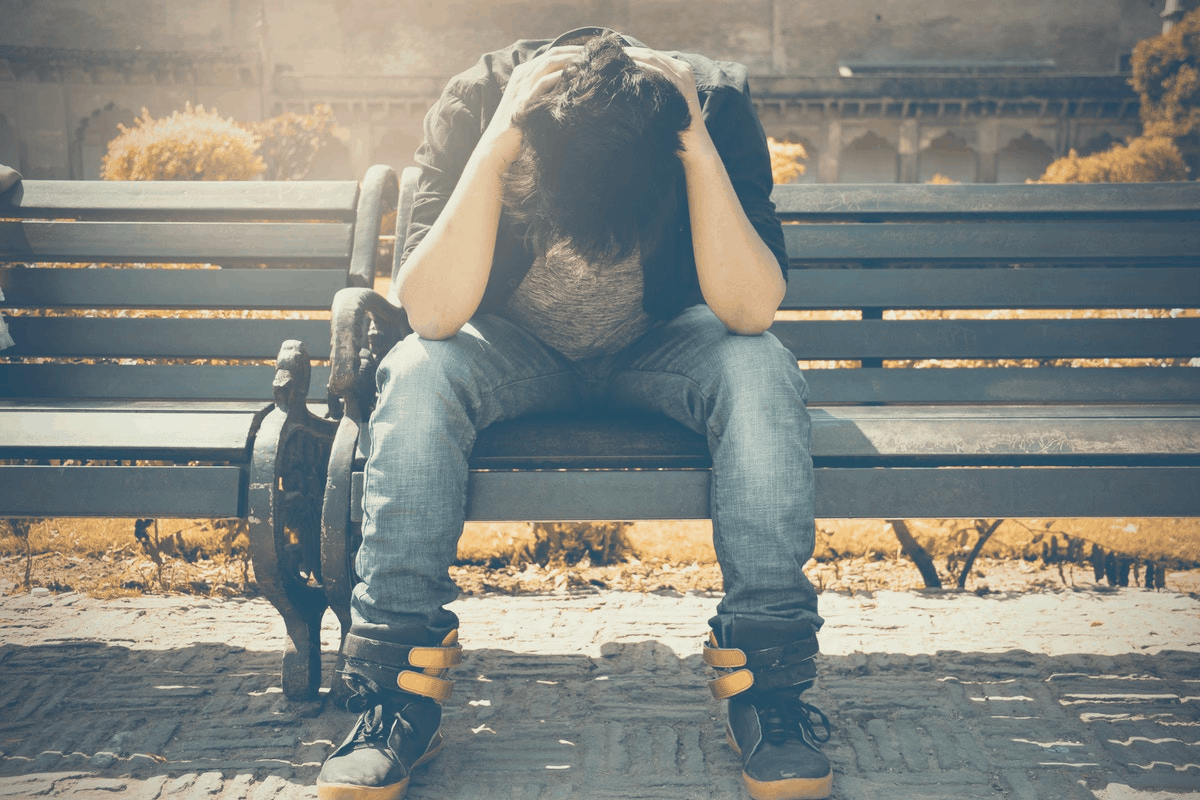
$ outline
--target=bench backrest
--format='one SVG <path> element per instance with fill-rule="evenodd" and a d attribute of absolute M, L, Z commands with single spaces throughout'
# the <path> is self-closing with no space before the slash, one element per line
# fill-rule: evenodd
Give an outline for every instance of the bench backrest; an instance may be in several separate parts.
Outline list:
<path fill-rule="evenodd" d="M 1200 182 L 1157 184 L 1042 185 L 783 185 L 774 190 L 792 262 L 787 298 L 773 330 L 796 354 L 806 365 L 814 404 L 1192 402 L 1200 397 L 1200 369 L 1162 369 L 1162 365 L 1200 364 L 1200 197 Z M 1022 366 L 1040 369 L 994 369 Z"/>
<path fill-rule="evenodd" d="M 6 298 L 0 305 L 16 345 L 0 354 L 0 398 L 271 400 L 275 358 L 284 339 L 302 339 L 315 359 L 329 359 L 328 313 L 334 293 L 345 286 L 370 286 L 374 278 L 381 216 L 396 203 L 396 175 L 389 167 L 372 167 L 361 186 L 356 182 L 156 182 L 24 181 L 0 196 L 0 287 Z M 314 367 L 310 396 L 324 399 L 328 367 Z"/>

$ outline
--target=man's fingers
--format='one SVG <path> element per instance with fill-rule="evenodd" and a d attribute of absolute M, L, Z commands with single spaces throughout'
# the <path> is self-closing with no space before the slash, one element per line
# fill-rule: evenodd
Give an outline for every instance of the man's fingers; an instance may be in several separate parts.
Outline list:
<path fill-rule="evenodd" d="M 529 92 L 529 99 L 533 99 L 541 96 L 553 90 L 561 80 L 563 75 L 563 70 L 560 69 L 551 73 L 542 76 L 537 81 Z"/>

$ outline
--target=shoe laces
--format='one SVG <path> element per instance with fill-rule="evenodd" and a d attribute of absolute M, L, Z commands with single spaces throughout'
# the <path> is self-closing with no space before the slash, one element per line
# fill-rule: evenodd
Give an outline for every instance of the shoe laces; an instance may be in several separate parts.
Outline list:
<path fill-rule="evenodd" d="M 773 744 L 779 744 L 788 739 L 799 736 L 807 741 L 826 743 L 831 737 L 831 725 L 827 716 L 816 707 L 796 697 L 774 695 L 765 697 L 759 713 L 764 738 Z M 823 730 L 819 733 L 816 728 L 818 723 Z"/>
<path fill-rule="evenodd" d="M 380 699 L 381 693 L 373 682 L 354 674 L 350 678 L 351 688 L 354 693 L 347 701 L 347 709 L 361 714 L 354 741 L 362 743 L 387 740 L 393 729 L 392 720 L 398 721 L 403 736 L 408 739 L 415 730 L 402 714 Z"/>

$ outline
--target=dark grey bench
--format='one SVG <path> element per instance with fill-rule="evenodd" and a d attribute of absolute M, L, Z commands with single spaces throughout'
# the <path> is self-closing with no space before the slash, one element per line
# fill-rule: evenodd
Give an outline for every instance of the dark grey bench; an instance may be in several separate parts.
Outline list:
<path fill-rule="evenodd" d="M 793 263 L 787 296 L 773 332 L 802 360 L 810 386 L 819 518 L 879 518 L 1200 516 L 1200 331 L 1200 318 L 1164 310 L 1200 308 L 1200 183 L 1129 185 L 790 185 L 774 189 Z M 710 462 L 703 439 L 666 419 L 640 416 L 581 418 L 562 416 L 511 421 L 483 431 L 474 449 L 467 513 L 470 520 L 615 520 L 707 518 Z M 345 630 L 361 510 L 363 456 L 358 431 L 374 402 L 373 370 L 378 359 L 406 330 L 402 316 L 369 290 L 347 289 L 336 302 L 333 387 L 346 406 L 332 450 L 323 514 L 322 585 Z M 895 320 L 896 311 L 995 310 L 1031 311 L 1022 318 L 958 319 L 942 314 Z M 1059 310 L 1160 310 L 1156 318 L 1069 318 Z M 401 176 L 400 240 L 416 175 L 409 169 Z M 852 319 L 811 319 L 826 311 L 849 311 Z"/>
<path fill-rule="evenodd" d="M 0 195 L 0 287 L 7 299 L 1 306 L 16 345 L 0 353 L 0 517 L 67 516 L 249 518 L 256 583 L 284 616 L 291 638 L 308 642 L 299 661 L 289 653 L 287 672 L 301 683 L 288 693 L 305 693 L 325 597 L 319 587 L 319 514 L 334 423 L 324 418 L 328 366 L 311 366 L 308 358 L 329 359 L 329 323 L 321 319 L 288 319 L 297 311 L 327 311 L 338 289 L 370 286 L 374 278 L 382 216 L 397 203 L 397 178 L 390 168 L 379 166 L 359 182 L 164 182 L 24 181 Z M 160 264 L 209 264 L 207 269 L 136 268 Z"/>

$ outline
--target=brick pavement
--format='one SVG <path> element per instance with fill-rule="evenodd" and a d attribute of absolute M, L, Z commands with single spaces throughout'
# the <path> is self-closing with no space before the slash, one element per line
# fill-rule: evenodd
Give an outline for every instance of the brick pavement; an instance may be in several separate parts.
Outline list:
<path fill-rule="evenodd" d="M 822 679 L 810 698 L 835 721 L 834 737 L 825 749 L 835 764 L 835 798 L 970 798 L 1142 800 L 1200 796 L 1200 600 L 1195 597 L 1131 591 L 1045 593 L 1003 597 L 893 593 L 823 596 Z M 289 703 L 276 688 L 282 625 L 265 601 L 174 597 L 103 601 L 66 596 L 0 598 L 0 797 L 238 800 L 315 797 L 312 782 L 324 756 L 352 722 L 351 715 L 314 703 Z M 735 758 L 724 743 L 719 707 L 709 698 L 697 646 L 716 599 L 602 592 L 591 595 L 469 598 L 458 602 L 468 652 L 446 714 L 447 749 L 415 777 L 412 800 L 487 798 L 744 798 Z M 330 625 L 324 634 L 328 650 L 337 636 Z"/>

